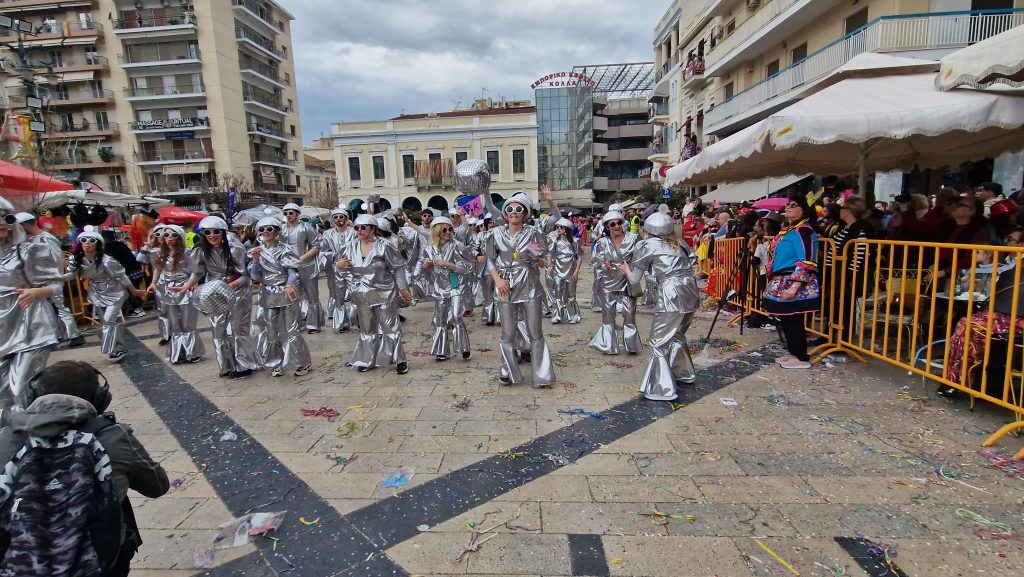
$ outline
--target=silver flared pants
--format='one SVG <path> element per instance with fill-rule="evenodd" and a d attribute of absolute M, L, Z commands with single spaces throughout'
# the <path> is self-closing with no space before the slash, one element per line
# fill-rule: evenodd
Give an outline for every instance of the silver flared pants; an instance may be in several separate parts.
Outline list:
<path fill-rule="evenodd" d="M 554 310 L 552 318 L 552 322 L 565 323 L 576 323 L 580 322 L 581 318 L 580 310 L 576 298 L 576 291 L 577 283 L 570 278 L 555 278 L 553 290 Z"/>
<path fill-rule="evenodd" d="M 646 398 L 653 400 L 672 400 L 676 398 L 676 381 L 693 382 L 695 378 L 695 371 L 685 337 L 685 333 L 694 317 L 694 313 L 659 312 L 654 315 L 651 328 L 649 343 L 651 355 L 639 388 Z"/>
<path fill-rule="evenodd" d="M 94 315 L 99 318 L 101 325 L 101 352 L 108 355 L 114 354 L 125 350 L 124 335 L 124 319 L 121 308 L 124 301 L 122 299 L 113 305 L 104 307 L 94 306 Z"/>
<path fill-rule="evenodd" d="M 73 339 L 80 336 L 76 320 L 73 314 L 66 305 L 64 299 L 63 295 L 58 295 L 50 299 L 50 300 L 56 311 L 58 319 L 57 330 L 57 334 L 58 340 L 63 341 Z"/>
<path fill-rule="evenodd" d="M 264 354 L 261 358 L 264 366 L 271 369 L 298 368 L 309 366 L 311 362 L 311 356 L 307 345 L 301 334 L 300 317 L 300 310 L 298 302 L 294 302 L 285 306 L 262 309 L 262 319 L 264 328 L 260 345 L 266 348 Z"/>
<path fill-rule="evenodd" d="M 598 329 L 590 343 L 591 347 L 605 354 L 617 354 L 621 352 L 615 320 L 617 314 L 621 314 L 623 318 L 623 342 L 625 350 L 630 353 L 638 353 L 642 348 L 635 322 L 636 314 L 636 299 L 627 295 L 623 290 L 607 293 L 605 306 L 602 311 L 602 324 Z"/>
<path fill-rule="evenodd" d="M 324 310 L 320 301 L 318 277 L 319 277 L 317 266 L 305 266 L 299 269 L 299 303 L 301 319 L 301 324 L 305 329 L 317 331 L 322 330 L 324 323 Z"/>
<path fill-rule="evenodd" d="M 407 361 L 402 341 L 402 333 L 397 304 L 393 302 L 367 307 L 356 302 L 356 315 L 358 320 L 359 336 L 351 361 L 352 365 L 358 367 L 377 367 L 384 363 L 396 364 Z"/>
<path fill-rule="evenodd" d="M 252 304 L 251 292 L 248 285 L 233 291 L 232 306 L 230 312 L 209 317 L 213 332 L 213 344 L 220 373 L 229 373 L 233 371 L 255 370 L 259 368 L 254 343 L 250 333 Z"/>
<path fill-rule="evenodd" d="M 540 299 L 528 302 L 514 303 L 498 301 L 497 306 L 502 325 L 500 347 L 502 359 L 500 373 L 501 377 L 509 379 L 513 383 L 524 383 L 524 377 L 518 366 L 518 361 L 515 353 L 517 338 L 521 332 L 519 318 L 525 324 L 531 356 L 532 382 L 534 387 L 551 386 L 555 381 L 555 375 L 549 349 L 543 337 L 542 324 L 543 319 Z"/>
<path fill-rule="evenodd" d="M 481 290 L 483 302 L 483 312 L 484 322 L 492 325 L 498 321 L 498 309 L 495 297 L 495 286 L 494 281 L 490 274 L 485 274 L 481 280 Z"/>
<path fill-rule="evenodd" d="M 347 330 L 351 328 L 355 317 L 355 307 L 350 301 L 350 294 L 347 282 L 338 280 L 334 275 L 329 272 L 327 276 L 329 292 L 328 307 L 331 317 L 334 330 Z"/>
<path fill-rule="evenodd" d="M 10 354 L 0 359 L 0 410 L 22 403 L 24 399 L 24 393 L 30 380 L 46 367 L 49 354 L 53 347 L 51 345 Z"/>
<path fill-rule="evenodd" d="M 172 363 L 188 362 L 192 359 L 200 357 L 205 353 L 204 345 L 198 336 L 197 327 L 198 312 L 190 301 L 186 300 L 183 304 L 166 304 L 168 324 L 170 338 L 167 347 L 167 359 Z"/>
<path fill-rule="evenodd" d="M 432 322 L 434 333 L 430 351 L 431 355 L 437 356 L 452 357 L 452 352 L 459 353 L 471 351 L 468 334 L 462 314 L 464 310 L 462 293 L 449 297 L 435 297 L 435 310 Z"/>

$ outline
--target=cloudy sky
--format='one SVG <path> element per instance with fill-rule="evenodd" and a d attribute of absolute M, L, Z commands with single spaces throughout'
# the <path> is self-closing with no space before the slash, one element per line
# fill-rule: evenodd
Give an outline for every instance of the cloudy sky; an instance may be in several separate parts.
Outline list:
<path fill-rule="evenodd" d="M 545 73 L 571 69 L 572 65 L 653 61 L 652 29 L 671 2 L 666 0 L 514 0 L 506 2 L 471 0 L 277 0 L 296 17 L 292 27 L 303 135 L 306 143 L 330 132 L 331 122 L 390 118 L 401 113 L 438 112 L 449 110 L 460 100 L 463 106 L 477 96 L 531 98 L 530 83 Z"/>

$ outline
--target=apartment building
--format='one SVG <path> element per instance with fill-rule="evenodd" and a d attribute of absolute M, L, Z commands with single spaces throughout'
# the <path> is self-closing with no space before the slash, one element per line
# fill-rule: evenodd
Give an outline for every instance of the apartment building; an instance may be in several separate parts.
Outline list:
<path fill-rule="evenodd" d="M 455 165 L 469 158 L 487 160 L 492 177 L 492 197 L 498 202 L 522 189 L 535 194 L 538 185 L 537 168 L 537 116 L 535 107 L 528 101 L 509 101 L 480 98 L 470 108 L 438 113 L 404 114 L 387 120 L 334 123 L 331 132 L 338 184 L 344 203 L 378 194 L 384 207 L 420 210 L 427 206 L 441 210 L 450 209 L 459 193 L 455 186 Z"/>
<path fill-rule="evenodd" d="M 0 0 L 0 14 L 34 23 L 36 35 L 10 35 L 2 52 L 7 73 L 6 100 L 11 115 L 26 115 L 25 96 L 35 90 L 43 100 L 42 118 L 47 130 L 39 135 L 44 145 L 40 168 L 68 181 L 90 181 L 108 190 L 173 197 L 178 204 L 196 205 L 203 190 L 217 187 L 224 176 L 245 177 L 253 189 L 281 201 L 302 200 L 304 170 L 290 34 L 291 14 L 271 0 Z M 12 155 L 30 161 L 21 144 L 11 143 Z M 34 69 L 34 87 L 25 83 L 27 67 Z"/>
<path fill-rule="evenodd" d="M 906 57 L 938 60 L 948 53 L 1024 23 L 1024 0 L 677 0 L 672 2 L 654 29 L 655 85 L 650 98 L 649 118 L 656 130 L 650 157 L 656 168 L 678 163 L 696 150 L 686 146 L 686 135 L 694 135 L 696 146 L 704 146 L 754 123 L 795 101 L 800 94 L 854 57 L 865 52 L 881 52 Z"/>

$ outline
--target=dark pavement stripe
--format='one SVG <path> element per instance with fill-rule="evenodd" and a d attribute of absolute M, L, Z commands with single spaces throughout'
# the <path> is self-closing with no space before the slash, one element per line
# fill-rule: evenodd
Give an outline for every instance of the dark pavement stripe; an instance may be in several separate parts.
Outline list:
<path fill-rule="evenodd" d="M 870 577 L 909 577 L 893 562 L 886 562 L 881 547 L 865 538 L 857 537 L 834 537 L 835 542 L 841 546 Z"/>
<path fill-rule="evenodd" d="M 568 534 L 569 542 L 572 576 L 603 577 L 610 577 L 610 570 L 603 546 L 601 535 Z"/>

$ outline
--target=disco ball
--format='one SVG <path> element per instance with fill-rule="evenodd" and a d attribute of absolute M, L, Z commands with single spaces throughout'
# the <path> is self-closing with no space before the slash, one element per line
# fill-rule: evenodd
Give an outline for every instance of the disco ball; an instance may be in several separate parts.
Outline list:
<path fill-rule="evenodd" d="M 216 316 L 224 314 L 230 311 L 232 307 L 231 302 L 233 296 L 230 287 L 222 280 L 213 280 L 205 283 L 196 290 L 193 297 L 193 303 L 196 309 L 208 316 Z"/>
<path fill-rule="evenodd" d="M 472 159 L 468 159 L 459 163 L 456 168 L 456 186 L 462 194 L 471 195 L 486 193 L 489 189 L 491 182 L 491 176 L 486 162 L 482 160 Z"/>

